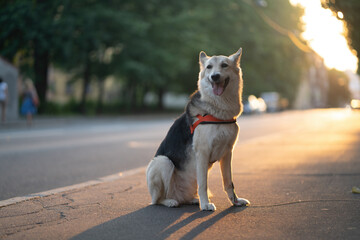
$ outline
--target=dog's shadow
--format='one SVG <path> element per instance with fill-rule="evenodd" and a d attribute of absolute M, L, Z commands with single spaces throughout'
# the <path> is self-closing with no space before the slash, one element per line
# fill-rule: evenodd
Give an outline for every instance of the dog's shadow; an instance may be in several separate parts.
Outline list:
<path fill-rule="evenodd" d="M 247 208 L 241 208 L 231 207 L 219 213 L 199 211 L 199 206 L 185 206 L 178 208 L 171 209 L 161 206 L 151 205 L 107 222 L 87 230 L 72 238 L 73 240 L 88 239 L 86 240 L 97 239 L 164 239 L 191 223 L 197 219 L 205 218 L 208 216 L 215 215 L 209 219 L 203 221 L 183 236 L 182 239 L 192 239 L 217 222 L 229 214 L 240 212 Z M 176 223 L 175 223 L 184 213 L 194 213 L 186 218 Z"/>

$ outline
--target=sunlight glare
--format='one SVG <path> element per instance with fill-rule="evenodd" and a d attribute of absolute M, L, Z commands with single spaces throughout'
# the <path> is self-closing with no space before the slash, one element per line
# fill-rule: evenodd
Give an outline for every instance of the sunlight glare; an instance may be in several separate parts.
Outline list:
<path fill-rule="evenodd" d="M 322 57 L 324 58 L 325 65 L 329 68 L 334 68 L 341 71 L 350 70 L 356 73 L 358 61 L 355 50 L 351 50 L 345 37 L 346 28 L 344 22 L 338 19 L 334 13 L 329 9 L 325 9 L 321 7 L 321 0 L 289 0 L 291 4 L 295 5 L 300 4 L 304 9 L 304 15 L 302 18 L 304 25 L 304 31 L 302 35 L 303 38 L 308 41 L 310 47 Z M 342 13 L 338 12 L 339 18 L 343 17 Z"/>
<path fill-rule="evenodd" d="M 338 11 L 337 14 L 338 18 L 343 19 L 343 17 L 344 17 L 342 12 L 340 11 Z"/>

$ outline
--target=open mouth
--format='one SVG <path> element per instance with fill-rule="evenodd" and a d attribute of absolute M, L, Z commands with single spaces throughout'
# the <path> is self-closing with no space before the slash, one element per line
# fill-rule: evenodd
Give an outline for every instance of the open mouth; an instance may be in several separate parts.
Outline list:
<path fill-rule="evenodd" d="M 213 90 L 213 93 L 218 96 L 222 95 L 222 94 L 225 90 L 229 82 L 230 78 L 228 77 L 224 80 L 226 81 L 223 81 L 216 83 L 212 81 L 211 82 Z"/>

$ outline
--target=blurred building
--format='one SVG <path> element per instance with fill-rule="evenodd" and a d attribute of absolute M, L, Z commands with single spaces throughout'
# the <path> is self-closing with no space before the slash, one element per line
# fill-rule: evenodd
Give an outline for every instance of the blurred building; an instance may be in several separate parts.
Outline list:
<path fill-rule="evenodd" d="M 0 56 L 0 75 L 4 81 L 5 82 L 7 83 L 8 87 L 8 98 L 6 110 L 6 119 L 12 121 L 10 120 L 14 120 L 18 119 L 18 82 L 19 73 L 17 68 L 2 58 Z"/>
<path fill-rule="evenodd" d="M 47 100 L 54 103 L 65 104 L 71 100 L 80 101 L 83 87 L 82 83 L 82 79 L 79 78 L 75 79 L 71 73 L 67 73 L 59 69 L 50 66 L 48 79 L 49 85 L 47 93 Z M 87 98 L 88 101 L 97 101 L 99 94 L 99 89 L 103 87 L 103 103 L 113 103 L 119 100 L 119 97 L 122 93 L 122 84 L 113 77 L 110 76 L 105 79 L 103 83 L 99 83 L 98 81 L 91 81 L 88 89 Z M 170 92 L 165 92 L 163 99 L 163 104 L 165 108 L 174 109 L 183 109 L 187 103 L 189 95 L 187 94 L 178 94 Z M 155 105 L 158 101 L 158 95 L 152 92 L 148 92 L 145 96 L 145 102 L 149 105 Z M 104 84 L 101 86 L 98 84 Z"/>
<path fill-rule="evenodd" d="M 351 71 L 347 71 L 345 72 L 349 79 L 349 89 L 352 95 L 352 98 L 356 99 L 360 99 L 360 79 L 359 75 L 356 74 Z"/>
<path fill-rule="evenodd" d="M 297 95 L 295 99 L 293 107 L 296 109 L 302 109 L 317 108 L 326 107 L 327 101 L 327 94 L 329 86 L 328 84 L 327 69 L 322 58 L 317 54 L 315 52 L 307 53 L 308 64 L 309 62 L 308 68 L 304 72 L 299 86 Z"/>
<path fill-rule="evenodd" d="M 164 108 L 169 109 L 184 109 L 189 99 L 189 94 L 181 94 L 170 92 L 165 92 L 164 96 L 163 97 L 163 104 Z M 145 101 L 146 105 L 154 105 L 158 104 L 159 99 L 157 94 L 153 92 L 149 92 L 145 94 Z"/>
<path fill-rule="evenodd" d="M 82 84 L 82 80 L 78 78 L 75 79 L 71 73 L 67 73 L 51 66 L 49 69 L 49 77 L 48 75 L 49 87 L 47 93 L 47 100 L 53 102 L 64 104 L 71 100 L 79 101 L 81 99 L 81 95 L 83 86 Z M 115 77 L 108 77 L 101 83 L 92 80 L 87 90 L 87 99 L 91 101 L 96 101 L 98 97 L 100 86 L 99 88 L 99 84 L 103 84 L 104 90 L 103 102 L 113 102 L 117 100 L 120 93 L 120 83 L 113 78 Z"/>

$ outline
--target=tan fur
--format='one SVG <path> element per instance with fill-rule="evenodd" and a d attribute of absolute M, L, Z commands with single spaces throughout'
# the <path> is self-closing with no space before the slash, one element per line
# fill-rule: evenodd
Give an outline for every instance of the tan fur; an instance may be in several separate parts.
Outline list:
<path fill-rule="evenodd" d="M 185 167 L 185 171 L 178 171 L 166 156 L 157 156 L 150 163 L 147 170 L 147 178 L 148 186 L 152 199 L 152 204 L 162 204 L 169 207 L 175 207 L 181 204 L 194 203 L 198 192 L 200 206 L 201 210 L 209 210 L 214 211 L 216 208 L 214 204 L 210 203 L 207 184 L 208 170 L 214 162 L 220 161 L 224 189 L 233 205 L 238 206 L 243 206 L 249 204 L 248 200 L 236 197 L 232 181 L 231 164 L 233 148 L 237 140 L 239 128 L 235 122 L 234 124 L 213 124 L 199 125 L 196 129 L 193 136 L 193 144 L 188 149 L 190 158 Z M 224 56 L 217 56 L 209 57 L 202 51 L 199 56 L 200 64 L 200 70 L 198 84 L 198 88 L 201 95 L 200 99 L 193 98 L 189 103 L 187 107 L 187 111 L 196 122 L 196 114 L 210 114 L 217 118 L 226 120 L 240 115 L 242 111 L 242 73 L 239 65 L 241 54 L 241 48 L 236 53 L 228 57 Z M 226 79 L 230 79 L 225 89 L 221 95 L 214 94 L 212 85 L 213 81 L 211 76 L 215 74 L 220 74 L 220 83 L 224 83 Z M 222 67 L 225 62 L 228 67 Z M 210 64 L 211 68 L 206 67 Z"/>

